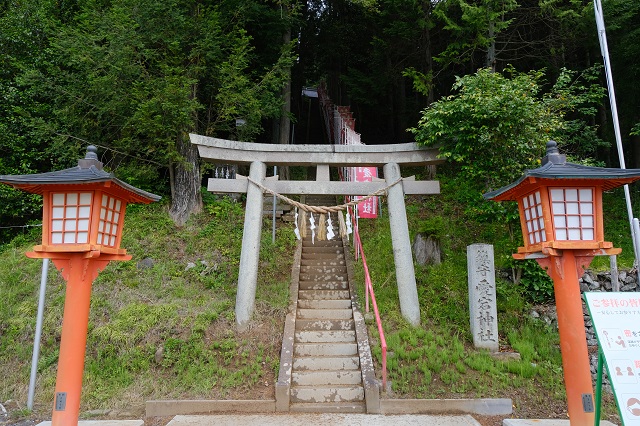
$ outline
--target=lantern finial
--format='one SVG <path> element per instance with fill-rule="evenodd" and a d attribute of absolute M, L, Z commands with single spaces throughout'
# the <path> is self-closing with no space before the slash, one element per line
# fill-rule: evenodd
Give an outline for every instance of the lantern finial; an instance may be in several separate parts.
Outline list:
<path fill-rule="evenodd" d="M 80 159 L 78 162 L 78 166 L 82 169 L 86 169 L 92 166 L 101 171 L 103 167 L 103 163 L 98 160 L 97 151 L 97 147 L 93 145 L 89 145 L 84 159 Z"/>
<path fill-rule="evenodd" d="M 543 166 L 548 163 L 557 164 L 561 165 L 566 163 L 566 155 L 560 153 L 557 146 L 557 142 L 551 140 L 546 143 L 546 155 L 541 162 Z"/>
<path fill-rule="evenodd" d="M 97 151 L 97 147 L 93 145 L 89 145 L 87 148 L 87 152 L 85 158 L 85 159 L 89 159 L 98 160 Z"/>

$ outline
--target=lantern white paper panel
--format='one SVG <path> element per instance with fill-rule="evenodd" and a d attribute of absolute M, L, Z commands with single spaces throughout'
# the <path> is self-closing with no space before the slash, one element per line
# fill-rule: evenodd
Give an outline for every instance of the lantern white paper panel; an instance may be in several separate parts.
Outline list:
<path fill-rule="evenodd" d="M 118 229 L 122 205 L 122 201 L 104 194 L 101 201 L 100 219 L 98 227 L 97 244 L 111 247 L 115 247 L 118 233 Z"/>
<path fill-rule="evenodd" d="M 539 191 L 528 195 L 522 199 L 526 225 L 527 229 L 527 235 L 526 237 L 531 245 L 540 243 L 546 241 L 546 238 L 544 222 L 542 211 L 541 196 Z"/>
<path fill-rule="evenodd" d="M 552 214 L 555 232 L 555 238 L 559 241 L 593 241 L 595 237 L 594 202 L 594 192 L 593 188 L 551 188 L 549 191 L 552 207 Z"/>
<path fill-rule="evenodd" d="M 89 237 L 89 222 L 91 215 L 91 206 L 93 193 L 89 192 L 82 192 L 80 193 L 53 193 L 51 197 L 52 205 L 51 211 L 50 238 L 50 244 L 83 244 L 88 243 Z"/>

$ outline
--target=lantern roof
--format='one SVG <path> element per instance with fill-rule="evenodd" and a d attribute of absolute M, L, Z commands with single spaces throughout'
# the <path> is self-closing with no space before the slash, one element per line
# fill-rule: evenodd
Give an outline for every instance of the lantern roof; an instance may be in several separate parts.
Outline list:
<path fill-rule="evenodd" d="M 78 160 L 78 166 L 62 170 L 37 174 L 19 175 L 0 175 L 0 183 L 4 183 L 25 191 L 42 195 L 45 191 L 54 189 L 54 186 L 81 185 L 87 185 L 91 184 L 114 189 L 126 202 L 148 203 L 160 200 L 160 196 L 145 191 L 128 184 L 116 178 L 113 173 L 109 173 L 103 170 L 103 164 L 98 159 L 96 146 L 90 145 L 87 149 L 86 157 Z"/>
<path fill-rule="evenodd" d="M 599 185 L 604 190 L 609 190 L 640 179 L 640 169 L 605 168 L 588 166 L 567 162 L 566 155 L 559 153 L 556 142 L 551 140 L 546 144 L 546 156 L 541 160 L 542 166 L 535 169 L 527 169 L 522 177 L 515 182 L 493 191 L 483 194 L 484 199 L 499 201 L 516 200 L 520 194 L 528 192 L 543 185 L 553 184 L 552 180 L 562 180 L 564 185 L 586 184 Z"/>

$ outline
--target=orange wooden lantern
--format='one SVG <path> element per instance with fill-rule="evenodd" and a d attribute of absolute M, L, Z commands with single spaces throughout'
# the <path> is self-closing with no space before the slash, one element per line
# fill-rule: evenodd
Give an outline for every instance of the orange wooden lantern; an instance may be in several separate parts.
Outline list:
<path fill-rule="evenodd" d="M 125 211 L 127 203 L 147 203 L 158 201 L 160 197 L 124 183 L 102 169 L 102 164 L 98 159 L 96 146 L 88 146 L 86 158 L 80 159 L 77 167 L 43 174 L 0 176 L 0 182 L 33 193 L 41 194 L 43 198 L 43 225 L 42 244 L 35 247 L 27 256 L 33 258 L 51 258 L 67 283 L 52 423 L 56 426 L 76 425 L 78 421 L 90 302 L 91 286 L 97 275 L 111 260 L 131 260 L 125 249 L 120 248 Z"/>
<path fill-rule="evenodd" d="M 121 240 L 125 209 L 128 203 L 147 203 L 159 200 L 159 196 L 146 192 L 122 182 L 102 169 L 102 164 L 97 158 L 97 148 L 89 145 L 86 157 L 79 161 L 78 167 L 43 174 L 0 176 L 0 182 L 5 183 L 28 192 L 43 195 L 43 226 L 42 245 L 34 246 L 34 252 L 39 253 L 96 251 L 107 254 L 123 255 L 127 251 L 119 248 Z M 34 254 L 33 257 L 51 257 Z"/>
<path fill-rule="evenodd" d="M 484 195 L 485 199 L 500 201 L 514 200 L 518 202 L 524 244 L 513 257 L 517 259 L 535 259 L 553 279 L 568 407 L 571 425 L 594 425 L 594 403 L 579 280 L 595 255 L 619 254 L 621 249 L 613 247 L 612 243 L 604 241 L 602 203 L 602 192 L 640 179 L 640 170 L 590 167 L 566 162 L 566 156 L 559 153 L 556 142 L 550 140 L 547 144 L 547 154 L 539 168 L 526 171 L 523 177 L 514 183 Z"/>

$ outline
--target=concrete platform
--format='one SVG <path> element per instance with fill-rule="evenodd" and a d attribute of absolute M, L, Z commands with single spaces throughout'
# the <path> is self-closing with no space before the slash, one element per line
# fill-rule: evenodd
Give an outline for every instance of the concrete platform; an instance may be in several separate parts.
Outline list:
<path fill-rule="evenodd" d="M 463 415 L 510 416 L 512 412 L 512 399 L 432 399 L 428 400 L 412 399 L 383 399 L 379 400 L 380 414 L 395 418 L 400 415 L 424 415 L 435 416 L 457 413 Z M 241 414 L 259 414 L 268 416 L 276 412 L 276 402 L 272 400 L 152 400 L 146 402 L 146 417 L 162 417 L 182 415 L 199 415 L 236 413 Z M 285 411 L 277 415 L 287 415 Z M 288 412 L 288 404 L 286 408 Z"/>
<path fill-rule="evenodd" d="M 169 422 L 166 426 L 208 426 L 212 425 L 223 426 L 252 426 L 256 425 L 267 426 L 281 426 L 285 424 L 289 426 L 388 426 L 392 424 L 396 426 L 482 426 L 469 415 L 453 416 L 409 415 L 389 415 L 391 416 L 364 414 L 287 414 L 255 415 L 208 415 L 204 416 L 188 415 L 179 415 Z"/>
<path fill-rule="evenodd" d="M 490 399 L 380 399 L 380 412 L 387 415 L 410 414 L 426 414 L 430 415 L 458 413 L 463 414 L 494 416 L 502 415 L 506 417 L 511 415 L 513 407 L 511 399 L 505 398 Z"/>
<path fill-rule="evenodd" d="M 550 419 L 504 419 L 503 422 L 503 426 L 570 426 L 570 420 Z M 616 426 L 615 424 L 601 419 L 600 424 L 602 426 Z"/>
<path fill-rule="evenodd" d="M 82 420 L 78 422 L 78 426 L 142 426 L 145 422 L 142 420 Z M 38 424 L 37 426 L 51 426 L 53 422 L 49 421 L 45 421 Z"/>

